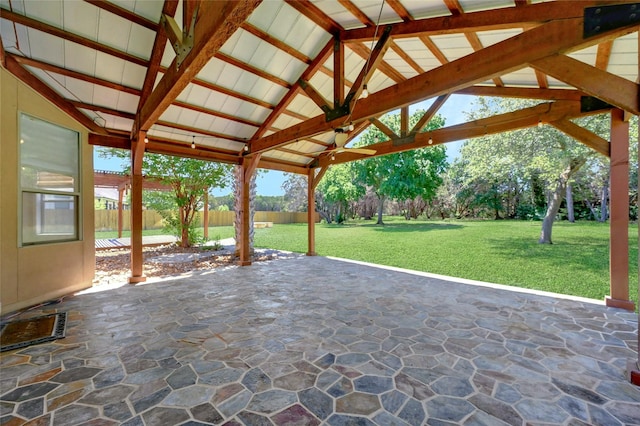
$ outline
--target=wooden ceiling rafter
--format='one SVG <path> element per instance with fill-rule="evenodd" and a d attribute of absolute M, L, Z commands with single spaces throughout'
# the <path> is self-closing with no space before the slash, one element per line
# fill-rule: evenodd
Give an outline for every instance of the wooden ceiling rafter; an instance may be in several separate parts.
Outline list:
<path fill-rule="evenodd" d="M 112 89 L 137 96 L 140 96 L 141 90 L 137 88 L 121 84 L 95 77 L 90 75 L 51 64 L 43 61 L 37 60 L 23 56 L 7 53 L 7 55 L 13 57 L 18 63 L 43 70 L 89 83 Z"/>
<path fill-rule="evenodd" d="M 436 98 L 432 104 L 429 108 L 418 121 L 411 130 L 412 135 L 413 134 L 421 132 L 427 125 L 437 112 L 444 104 L 449 98 L 451 94 L 447 93 Z"/>
<path fill-rule="evenodd" d="M 606 70 L 609 64 L 612 49 L 614 40 L 606 40 L 598 45 L 596 57 L 595 67 L 601 70 Z"/>
<path fill-rule="evenodd" d="M 84 0 L 84 1 L 113 14 L 155 32 L 158 32 L 158 23 L 154 22 L 131 11 L 108 1 L 100 0 Z"/>
<path fill-rule="evenodd" d="M 159 72 L 160 72 L 162 59 L 168 38 L 163 26 L 159 26 L 155 36 L 151 54 L 149 61 L 149 65 L 146 71 L 139 100 L 136 114 L 139 115 L 142 107 L 147 101 L 153 90 Z M 163 4 L 162 15 L 165 16 L 174 17 L 177 10 L 178 0 L 165 0 Z M 133 126 L 131 134 L 131 139 L 138 137 Z"/>
<path fill-rule="evenodd" d="M 640 92 L 638 84 L 595 67 L 565 55 L 558 54 L 531 62 L 531 66 L 542 71 L 546 74 L 573 86 L 601 100 L 633 114 L 640 115 L 640 109 L 639 96 Z"/>
<path fill-rule="evenodd" d="M 399 0 L 386 0 L 386 2 L 394 11 L 404 22 L 412 21 L 414 19 L 413 18 L 409 12 L 402 4 Z"/>
<path fill-rule="evenodd" d="M 386 62 L 381 56 L 378 62 L 373 69 L 379 71 L 384 74 L 395 82 L 397 83 L 407 80 L 404 76 L 393 67 Z M 374 56 L 369 46 L 365 43 L 348 44 L 348 48 L 361 57 L 366 62 L 370 56 Z M 354 84 L 357 88 L 357 81 L 354 81 Z M 371 41 L 367 42 L 371 44 Z"/>
<path fill-rule="evenodd" d="M 395 109 L 400 105 L 410 104 L 461 89 L 499 75 L 526 67 L 528 63 L 557 54 L 581 49 L 594 45 L 603 40 L 633 32 L 634 26 L 630 24 L 587 39 L 583 38 L 584 17 L 567 20 L 555 20 L 537 27 L 446 64 L 391 87 L 372 94 L 364 101 L 359 102 L 352 113 L 352 121 L 357 122 Z M 293 139 L 325 132 L 338 123 L 337 119 L 332 122 L 327 122 L 324 116 L 318 116 L 273 134 L 252 142 L 252 150 L 264 151 L 288 144 Z"/>
<path fill-rule="evenodd" d="M 440 49 L 433 41 L 429 36 L 418 36 L 420 40 L 441 64 L 445 64 L 450 62 L 448 59 Z"/>
<path fill-rule="evenodd" d="M 1 12 L 2 18 L 48 34 L 92 49 L 144 67 L 148 67 L 148 60 L 111 47 L 87 38 L 69 32 L 54 26 L 14 12 L 4 8 L 0 8 Z"/>
<path fill-rule="evenodd" d="M 565 118 L 548 123 L 564 133 L 596 151 L 597 152 L 605 156 L 610 157 L 610 143 L 606 140 L 594 133 L 578 125 L 566 118 Z"/>
<path fill-rule="evenodd" d="M 365 26 L 375 26 L 375 22 L 373 21 L 355 5 L 353 4 L 351 0 L 338 0 L 338 2 Z"/>
<path fill-rule="evenodd" d="M 258 122 L 246 119 L 236 116 L 196 105 L 177 100 L 172 103 L 172 106 L 174 106 L 186 109 L 197 112 L 214 117 L 220 118 L 254 127 L 259 127 L 261 124 Z"/>
<path fill-rule="evenodd" d="M 265 71 L 247 63 L 241 61 L 229 55 L 225 54 L 220 51 L 213 56 L 217 59 L 241 69 L 241 70 L 260 77 L 270 82 L 281 86 L 287 89 L 291 89 L 291 83 L 281 78 L 271 74 Z"/>
<path fill-rule="evenodd" d="M 343 30 L 339 24 L 322 12 L 319 8 L 309 1 L 293 0 L 284 0 L 287 4 L 309 19 L 321 28 L 331 35 L 335 35 L 339 33 Z"/>
<path fill-rule="evenodd" d="M 278 105 L 272 108 L 272 111 L 255 133 L 252 139 L 256 139 L 262 137 L 264 134 L 277 119 L 281 113 L 288 113 L 287 108 L 301 89 L 300 85 L 297 81 L 280 101 Z M 318 54 L 308 66 L 302 74 L 300 79 L 305 80 L 310 80 L 311 78 L 328 58 L 332 54 L 334 45 L 334 40 L 332 39 L 322 48 Z"/>
<path fill-rule="evenodd" d="M 196 21 L 194 37 L 194 44 L 191 53 L 187 55 L 179 68 L 175 59 L 160 81 L 140 109 L 133 127 L 132 135 L 140 130 L 147 131 L 151 126 L 186 87 L 255 9 L 261 0 L 247 0 L 243 2 L 228 0 L 223 2 L 201 2 L 199 12 L 201 17 L 206 17 Z"/>
<path fill-rule="evenodd" d="M 475 32 L 465 32 L 464 34 L 466 38 L 469 42 L 474 51 L 481 51 L 484 47 L 478 36 Z M 492 79 L 496 86 L 503 87 L 504 83 L 500 77 L 494 77 Z"/>
<path fill-rule="evenodd" d="M 240 26 L 243 30 L 268 43 L 280 50 L 286 53 L 307 65 L 311 63 L 312 59 L 306 55 L 275 37 L 247 22 L 245 22 Z"/>
<path fill-rule="evenodd" d="M 71 103 L 54 90 L 33 75 L 17 61 L 11 56 L 6 55 L 4 59 L 6 68 L 9 72 L 28 86 L 58 107 L 62 111 L 77 121 L 91 132 L 102 134 L 107 134 L 107 130 L 93 122 L 89 117 L 80 111 Z"/>
<path fill-rule="evenodd" d="M 135 114 L 103 106 L 72 100 L 67 100 L 76 108 L 81 109 L 92 110 L 90 111 L 100 112 L 118 117 L 132 120 L 135 119 Z"/>

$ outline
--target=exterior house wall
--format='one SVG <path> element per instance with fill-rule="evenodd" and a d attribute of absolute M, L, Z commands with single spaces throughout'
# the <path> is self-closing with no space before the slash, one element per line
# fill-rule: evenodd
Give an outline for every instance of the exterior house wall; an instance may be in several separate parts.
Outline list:
<path fill-rule="evenodd" d="M 4 314 L 90 287 L 95 273 L 93 175 L 92 147 L 88 143 L 87 130 L 5 70 L 0 68 L 0 171 L 0 313 Z M 81 200 L 79 216 L 79 241 L 43 244 L 19 247 L 19 150 L 19 112 L 80 132 L 81 142 Z"/>

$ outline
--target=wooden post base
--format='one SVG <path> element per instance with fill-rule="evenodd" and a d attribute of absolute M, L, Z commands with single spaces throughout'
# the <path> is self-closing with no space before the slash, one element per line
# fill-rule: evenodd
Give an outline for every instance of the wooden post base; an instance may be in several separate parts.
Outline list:
<path fill-rule="evenodd" d="M 624 309 L 630 311 L 635 311 L 635 304 L 633 301 L 627 300 L 615 299 L 610 296 L 606 296 L 605 299 L 605 303 L 607 307 L 611 307 Z"/>
<path fill-rule="evenodd" d="M 633 360 L 634 361 L 629 361 L 627 365 L 627 377 L 631 383 L 637 386 L 640 386 L 640 362 Z"/>
<path fill-rule="evenodd" d="M 242 261 L 244 260 L 239 260 L 238 263 L 239 266 L 249 266 L 253 263 L 252 262 L 251 260 Z"/>
<path fill-rule="evenodd" d="M 317 253 L 315 252 L 308 252 L 307 251 L 306 256 L 317 256 Z"/>
<path fill-rule="evenodd" d="M 128 278 L 129 285 L 130 284 L 135 284 L 139 283 L 147 281 L 146 280 L 146 276 L 132 276 Z"/>

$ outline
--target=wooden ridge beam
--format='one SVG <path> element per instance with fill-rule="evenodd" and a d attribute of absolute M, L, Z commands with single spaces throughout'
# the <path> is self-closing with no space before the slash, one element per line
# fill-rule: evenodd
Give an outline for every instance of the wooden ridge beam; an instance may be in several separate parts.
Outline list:
<path fill-rule="evenodd" d="M 551 122 L 593 114 L 598 112 L 581 113 L 579 102 L 565 101 L 558 101 L 541 104 L 528 108 L 456 125 L 438 129 L 428 132 L 418 133 L 409 137 L 407 142 L 396 146 L 392 140 L 366 146 L 368 148 L 376 150 L 375 156 L 385 155 L 472 138 L 530 127 L 537 126 L 540 121 Z M 313 167 L 322 167 L 332 164 L 338 164 L 372 157 L 373 156 L 346 151 L 336 154 L 334 161 L 328 156 L 320 157 Z"/>
<path fill-rule="evenodd" d="M 594 45 L 603 40 L 633 32 L 636 28 L 634 23 L 585 40 L 583 36 L 584 19 L 580 17 L 561 21 L 553 21 L 537 27 L 446 64 L 391 87 L 381 90 L 358 102 L 351 114 L 350 120 L 356 122 L 386 113 L 399 107 L 462 89 L 501 74 L 524 68 L 529 63 L 560 53 L 564 53 Z M 252 142 L 252 151 L 257 152 L 265 151 L 284 145 L 294 140 L 325 132 L 333 128 L 343 125 L 344 118 L 327 121 L 324 116 L 318 116 Z"/>
<path fill-rule="evenodd" d="M 178 69 L 175 59 L 161 80 L 141 108 L 134 124 L 132 135 L 139 130 L 146 131 L 157 121 L 160 116 L 209 61 L 247 18 L 259 4 L 261 0 L 250 0 L 240 1 L 227 0 L 214 2 L 208 1 L 200 3 L 200 19 L 196 22 L 193 49 Z"/>
<path fill-rule="evenodd" d="M 546 23 L 550 21 L 577 18 L 583 17 L 585 7 L 602 5 L 604 1 L 592 0 L 583 0 L 579 1 L 559 1 L 515 7 L 501 8 L 497 14 L 495 10 L 483 11 L 416 20 L 392 24 L 391 36 L 395 39 L 411 37 L 462 33 L 466 31 L 483 31 L 526 27 Z M 340 31 L 340 39 L 346 43 L 363 42 L 373 39 L 375 27 L 360 28 Z"/>
<path fill-rule="evenodd" d="M 599 99 L 636 115 L 640 115 L 639 96 L 640 92 L 638 84 L 626 79 L 587 64 L 583 62 L 564 55 L 554 55 L 531 62 L 531 66 L 551 76 L 575 87 Z"/>

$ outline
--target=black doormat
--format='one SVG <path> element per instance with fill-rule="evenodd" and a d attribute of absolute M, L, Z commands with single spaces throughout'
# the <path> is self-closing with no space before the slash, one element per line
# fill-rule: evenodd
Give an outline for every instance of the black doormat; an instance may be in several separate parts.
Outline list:
<path fill-rule="evenodd" d="M 67 313 L 61 312 L 28 319 L 2 323 L 0 325 L 0 352 L 13 350 L 64 338 Z"/>

